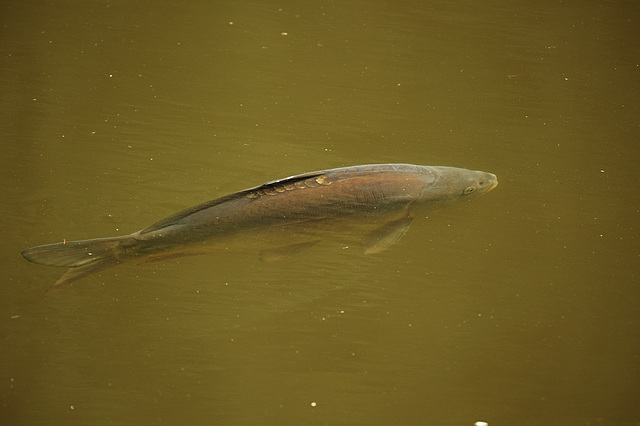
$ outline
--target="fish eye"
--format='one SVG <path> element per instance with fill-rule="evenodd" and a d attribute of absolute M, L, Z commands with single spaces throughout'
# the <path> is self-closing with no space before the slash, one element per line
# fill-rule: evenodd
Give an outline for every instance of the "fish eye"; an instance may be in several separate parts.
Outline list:
<path fill-rule="evenodd" d="M 474 186 L 470 186 L 465 189 L 464 188 L 463 194 L 466 195 L 472 193 L 475 189 L 475 187 Z"/>

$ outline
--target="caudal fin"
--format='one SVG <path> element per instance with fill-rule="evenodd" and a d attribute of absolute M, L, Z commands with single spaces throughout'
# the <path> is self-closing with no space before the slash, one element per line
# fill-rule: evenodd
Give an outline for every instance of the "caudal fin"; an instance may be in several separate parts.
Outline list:
<path fill-rule="evenodd" d="M 43 265 L 69 268 L 46 292 L 50 292 L 65 284 L 75 281 L 85 276 L 116 265 L 122 262 L 117 255 L 121 250 L 121 242 L 130 238 L 130 236 L 106 238 L 78 241 L 65 242 L 45 245 L 30 248 L 22 252 L 23 257 L 32 262 Z"/>

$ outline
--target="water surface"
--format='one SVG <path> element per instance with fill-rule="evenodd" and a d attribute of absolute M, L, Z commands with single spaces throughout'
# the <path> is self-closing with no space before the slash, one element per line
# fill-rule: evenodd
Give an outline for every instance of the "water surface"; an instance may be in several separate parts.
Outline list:
<path fill-rule="evenodd" d="M 640 74 L 637 7 L 630 2 L 457 2 L 192 3 L 186 6 L 169 2 L 27 2 L 2 5 L 1 169 L 5 233 L 0 325 L 0 417 L 5 424 L 474 424 L 638 424 L 637 392 L 640 382 L 638 205 L 637 201 Z M 303 172 L 359 164 L 388 162 L 457 166 L 496 173 L 501 185 L 483 198 L 419 219 L 395 249 L 369 258 L 351 250 L 320 248 L 270 264 L 238 252 L 119 267 L 44 296 L 60 271 L 27 263 L 19 254 L 26 247 L 52 242 L 131 233 L 185 207 L 268 181 Z"/>

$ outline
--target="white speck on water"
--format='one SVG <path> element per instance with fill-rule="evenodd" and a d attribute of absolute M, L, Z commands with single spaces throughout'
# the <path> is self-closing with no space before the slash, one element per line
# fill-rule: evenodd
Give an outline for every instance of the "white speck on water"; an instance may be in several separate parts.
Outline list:
<path fill-rule="evenodd" d="M 488 423 L 483 421 L 476 421 L 474 425 L 475 426 L 488 426 Z"/>

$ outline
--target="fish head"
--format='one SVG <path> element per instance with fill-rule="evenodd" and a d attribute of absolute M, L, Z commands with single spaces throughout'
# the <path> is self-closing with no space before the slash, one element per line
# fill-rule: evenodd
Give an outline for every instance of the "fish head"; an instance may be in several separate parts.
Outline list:
<path fill-rule="evenodd" d="M 435 166 L 428 168 L 430 176 L 425 176 L 424 183 L 420 196 L 416 204 L 416 209 L 430 211 L 437 210 L 462 201 L 472 199 L 484 194 L 496 187 L 498 183 L 496 175 L 487 172 L 451 167 Z"/>

